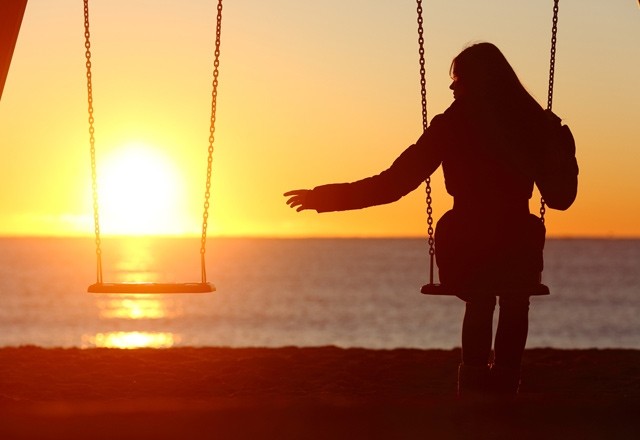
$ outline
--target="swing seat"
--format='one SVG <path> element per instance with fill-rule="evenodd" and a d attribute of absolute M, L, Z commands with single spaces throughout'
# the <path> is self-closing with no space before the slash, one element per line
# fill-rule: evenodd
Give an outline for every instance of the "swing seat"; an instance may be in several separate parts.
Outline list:
<path fill-rule="evenodd" d="M 456 288 L 447 286 L 440 284 L 432 283 L 422 286 L 421 291 L 422 294 L 431 295 L 455 296 L 460 295 L 464 296 L 468 295 L 487 294 L 498 296 L 505 294 L 510 294 L 517 291 L 517 292 L 531 296 L 539 296 L 550 295 L 550 290 L 545 284 L 534 284 L 522 286 L 508 287 L 498 285 L 492 286 L 487 285 L 481 286 L 475 286 L 471 288 Z"/>
<path fill-rule="evenodd" d="M 210 191 L 212 172 L 212 157 L 214 149 L 214 140 L 217 103 L 217 94 L 219 67 L 221 31 L 222 5 L 223 0 L 217 0 L 217 8 L 215 46 L 213 67 L 213 76 L 210 124 L 208 134 L 209 141 L 207 163 L 207 174 L 205 187 L 204 208 L 202 219 L 202 231 L 200 253 L 202 281 L 189 283 L 164 283 L 140 282 L 102 283 L 102 256 L 100 232 L 96 164 L 96 155 L 94 121 L 91 51 L 89 13 L 89 0 L 83 0 L 84 8 L 84 25 L 87 89 L 87 95 L 91 168 L 95 239 L 97 263 L 97 283 L 90 285 L 87 289 L 88 293 L 109 294 L 161 294 L 204 293 L 214 292 L 216 288 L 213 284 L 206 282 L 206 275 L 205 254 L 206 248 L 208 212 L 210 205 Z"/>
<path fill-rule="evenodd" d="M 195 293 L 210 293 L 216 290 L 215 286 L 211 283 L 153 283 L 139 282 L 137 283 L 96 283 L 89 286 L 87 291 L 90 293 L 111 294 L 162 294 Z"/>

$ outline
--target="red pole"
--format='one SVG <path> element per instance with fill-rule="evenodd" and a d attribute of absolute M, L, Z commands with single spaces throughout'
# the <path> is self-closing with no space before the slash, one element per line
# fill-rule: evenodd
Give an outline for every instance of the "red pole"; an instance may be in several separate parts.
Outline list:
<path fill-rule="evenodd" d="M 0 3 L 0 100 L 3 91 L 20 28 L 26 7 L 27 0 L 2 0 Z"/>

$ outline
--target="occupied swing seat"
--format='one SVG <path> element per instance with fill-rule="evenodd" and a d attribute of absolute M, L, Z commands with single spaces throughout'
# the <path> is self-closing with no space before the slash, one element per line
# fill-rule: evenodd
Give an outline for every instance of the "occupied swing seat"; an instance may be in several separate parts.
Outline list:
<path fill-rule="evenodd" d="M 499 285 L 492 286 L 488 285 L 463 288 L 457 288 L 435 283 L 430 283 L 421 287 L 421 294 L 432 295 L 455 296 L 463 298 L 468 296 L 487 295 L 492 295 L 499 296 L 507 294 L 517 293 L 529 296 L 539 296 L 550 295 L 550 291 L 548 287 L 542 283 L 523 286 L 506 287 Z"/>

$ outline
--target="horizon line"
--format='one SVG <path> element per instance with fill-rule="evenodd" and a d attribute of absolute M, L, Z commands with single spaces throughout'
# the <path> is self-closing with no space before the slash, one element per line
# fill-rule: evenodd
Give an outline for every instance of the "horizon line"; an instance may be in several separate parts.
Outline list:
<path fill-rule="evenodd" d="M 207 239 L 296 239 L 399 239 L 408 239 L 415 240 L 419 239 L 428 240 L 428 236 L 418 235 L 313 235 L 305 235 L 297 234 L 293 235 L 245 234 L 219 234 L 215 235 L 209 235 Z M 96 237 L 91 234 L 4 234 L 0 233 L 0 239 L 93 239 Z M 547 236 L 545 240 L 640 240 L 640 235 L 611 235 L 555 235 Z M 103 234 L 100 239 L 136 239 L 153 238 L 176 239 L 195 239 L 200 240 L 202 236 L 195 234 L 151 234 L 139 235 L 117 234 Z"/>

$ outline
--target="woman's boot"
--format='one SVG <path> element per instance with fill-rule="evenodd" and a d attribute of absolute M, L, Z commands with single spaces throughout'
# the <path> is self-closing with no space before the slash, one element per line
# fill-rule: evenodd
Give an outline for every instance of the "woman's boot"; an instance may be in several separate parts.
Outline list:
<path fill-rule="evenodd" d="M 490 370 L 488 365 L 480 366 L 474 366 L 461 363 L 458 368 L 458 377 L 457 396 L 462 399 L 486 396 L 487 392 L 489 388 Z"/>
<path fill-rule="evenodd" d="M 490 370 L 489 385 L 491 394 L 499 397 L 510 398 L 515 398 L 518 392 L 520 384 L 520 368 L 504 367 L 493 364 Z"/>

